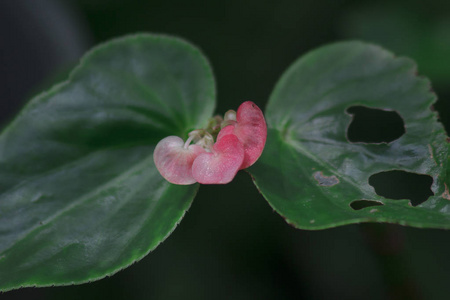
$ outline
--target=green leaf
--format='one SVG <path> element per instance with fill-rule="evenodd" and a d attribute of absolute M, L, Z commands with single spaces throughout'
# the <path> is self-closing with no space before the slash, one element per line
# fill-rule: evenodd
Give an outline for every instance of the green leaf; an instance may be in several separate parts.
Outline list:
<path fill-rule="evenodd" d="M 377 46 L 358 42 L 342 42 L 323 47 L 304 56 L 293 64 L 277 83 L 266 110 L 266 116 L 269 129 L 266 147 L 259 161 L 249 170 L 259 190 L 273 208 L 291 224 L 301 229 L 321 229 L 359 222 L 386 222 L 421 227 L 450 228 L 450 200 L 445 198 L 445 172 L 448 159 L 445 133 L 435 114 L 429 109 L 437 97 L 431 92 L 428 80 L 416 76 L 416 66 L 410 59 L 399 58 Z M 406 133 L 390 143 L 376 143 L 348 142 L 347 129 L 353 118 L 346 110 L 353 106 L 360 106 L 398 112 L 404 122 Z M 392 200 L 378 195 L 369 183 L 369 176 L 388 170 L 398 170 L 431 176 L 433 196 L 421 204 L 414 207 L 406 200 Z M 360 200 L 371 200 L 382 205 L 363 208 L 358 210 L 351 208 L 350 203 Z"/>
<path fill-rule="evenodd" d="M 155 168 L 152 155 L 156 142 L 168 135 L 185 136 L 190 129 L 202 127 L 212 114 L 215 106 L 215 82 L 209 64 L 200 51 L 185 41 L 173 37 L 141 34 L 111 41 L 96 48 L 84 57 L 79 65 L 71 74 L 69 80 L 34 98 L 0 137 L 0 289 L 5 290 L 26 286 L 42 286 L 80 283 L 95 280 L 114 273 L 140 259 L 153 249 L 171 233 L 190 205 L 199 185 L 177 186 L 166 182 Z"/>

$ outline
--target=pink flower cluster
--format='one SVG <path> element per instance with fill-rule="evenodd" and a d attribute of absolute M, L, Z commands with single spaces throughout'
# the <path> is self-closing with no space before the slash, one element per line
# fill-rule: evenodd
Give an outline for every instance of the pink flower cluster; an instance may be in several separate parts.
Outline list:
<path fill-rule="evenodd" d="M 267 138 L 267 126 L 262 112 L 252 101 L 246 101 L 239 106 L 237 113 L 231 110 L 225 114 L 225 119 L 220 121 L 220 130 L 214 144 L 214 137 L 206 130 L 195 130 L 189 134 L 189 139 L 185 143 L 180 137 L 174 136 L 166 137 L 158 143 L 153 154 L 156 167 L 162 176 L 168 181 L 174 184 L 186 185 L 198 182 L 202 184 L 225 184 L 231 182 L 239 170 L 247 168 L 255 163 L 262 153 Z M 192 140 L 196 144 L 191 144 Z"/>

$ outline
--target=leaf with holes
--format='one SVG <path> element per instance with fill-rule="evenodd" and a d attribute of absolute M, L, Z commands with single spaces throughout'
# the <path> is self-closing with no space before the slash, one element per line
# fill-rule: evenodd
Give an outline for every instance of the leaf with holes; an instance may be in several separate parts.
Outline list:
<path fill-rule="evenodd" d="M 416 76 L 416 65 L 408 58 L 399 58 L 377 46 L 358 42 L 343 42 L 323 47 L 302 57 L 291 66 L 276 85 L 266 109 L 266 117 L 269 129 L 266 147 L 259 161 L 249 169 L 257 186 L 270 205 L 292 225 L 305 229 L 320 229 L 358 222 L 386 222 L 421 227 L 450 228 L 450 201 L 446 197 L 445 172 L 448 158 L 445 133 L 435 114 L 429 109 L 436 99 L 427 79 Z M 421 186 L 421 195 L 417 196 L 414 189 Z M 383 136 L 387 130 L 387 140 L 380 140 Z"/>
<path fill-rule="evenodd" d="M 7 290 L 24 286 L 42 286 L 78 283 L 94 280 L 116 272 L 140 259 L 155 247 L 171 233 L 190 205 L 199 185 L 185 186 L 172 185 L 160 176 L 153 162 L 153 150 L 159 140 L 169 135 L 186 136 L 188 131 L 205 125 L 215 107 L 215 84 L 209 64 L 199 50 L 181 39 L 151 35 L 137 35 L 114 40 L 95 49 L 85 56 L 81 63 L 71 74 L 69 80 L 34 98 L 0 137 L 0 290 Z"/>

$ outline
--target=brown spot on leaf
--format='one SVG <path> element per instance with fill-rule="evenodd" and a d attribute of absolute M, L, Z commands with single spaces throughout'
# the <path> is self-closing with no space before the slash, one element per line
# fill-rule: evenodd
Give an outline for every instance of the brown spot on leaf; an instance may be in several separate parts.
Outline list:
<path fill-rule="evenodd" d="M 441 195 L 442 197 L 448 200 L 450 200 L 450 195 L 448 187 L 444 182 L 445 189 L 444 193 Z"/>
<path fill-rule="evenodd" d="M 433 152 L 432 148 L 430 144 L 428 144 L 429 154 L 430 152 L 430 158 L 433 159 L 434 159 Z"/>
<path fill-rule="evenodd" d="M 339 183 L 340 182 L 338 178 L 334 175 L 330 176 L 326 176 L 322 174 L 324 173 L 320 171 L 318 171 L 313 174 L 314 179 L 318 182 L 320 186 L 333 186 Z"/>

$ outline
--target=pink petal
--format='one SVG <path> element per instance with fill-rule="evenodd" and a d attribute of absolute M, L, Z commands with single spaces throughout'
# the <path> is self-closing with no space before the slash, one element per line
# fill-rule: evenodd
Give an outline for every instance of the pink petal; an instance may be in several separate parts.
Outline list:
<path fill-rule="evenodd" d="M 214 144 L 212 153 L 206 152 L 199 155 L 195 160 L 192 167 L 192 173 L 194 177 L 199 183 L 206 184 L 225 184 L 231 182 L 240 168 L 244 158 L 244 149 L 242 144 L 235 135 L 228 135 L 222 136 L 221 140 Z"/>
<path fill-rule="evenodd" d="M 244 169 L 254 164 L 261 155 L 264 148 L 267 136 L 267 126 L 262 111 L 252 101 L 246 101 L 240 105 L 237 111 L 237 123 L 234 125 L 229 125 L 223 128 L 219 133 L 217 140 L 218 141 L 225 135 L 233 134 L 236 135 L 243 145 L 245 154 L 243 163 L 240 169 Z"/>
<path fill-rule="evenodd" d="M 183 185 L 188 185 L 196 182 L 192 174 L 192 164 L 199 154 L 207 152 L 203 148 L 197 145 L 190 145 L 186 150 L 184 147 L 184 142 L 180 137 L 174 136 L 169 136 L 160 141 L 157 145 L 154 151 L 153 156 L 156 167 L 162 176 L 168 181 L 174 184 Z"/>
<path fill-rule="evenodd" d="M 236 123 L 233 125 L 228 125 L 221 129 L 217 137 L 217 141 L 219 141 L 222 137 L 230 134 L 234 134 L 234 130 L 236 125 Z"/>

